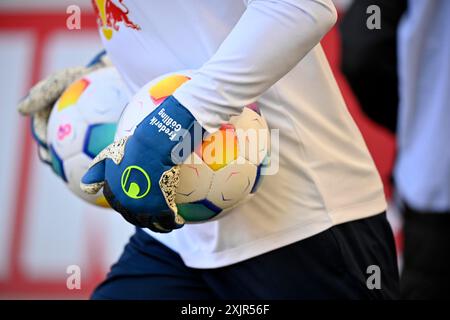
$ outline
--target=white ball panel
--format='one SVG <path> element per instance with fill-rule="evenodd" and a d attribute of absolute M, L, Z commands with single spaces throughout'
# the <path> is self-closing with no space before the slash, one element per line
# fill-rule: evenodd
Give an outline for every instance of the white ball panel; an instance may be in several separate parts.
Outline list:
<path fill-rule="evenodd" d="M 218 171 L 215 172 L 212 182 L 211 189 L 206 199 L 223 209 L 227 209 L 233 206 L 246 197 L 250 193 L 256 177 L 257 167 L 253 164 L 241 157 L 237 159 Z"/>
<path fill-rule="evenodd" d="M 118 123 L 118 125 L 115 139 L 119 139 L 133 134 L 136 127 L 142 120 L 156 108 L 156 106 L 146 92 L 142 90 L 136 94 L 126 107 L 122 114 Z"/>
<path fill-rule="evenodd" d="M 230 122 L 235 127 L 238 140 L 239 150 L 239 154 L 252 163 L 257 165 L 261 163 L 268 152 L 270 141 L 270 136 L 268 126 L 266 120 L 261 116 L 249 108 L 244 108 L 242 113 L 240 115 L 231 117 Z"/>
<path fill-rule="evenodd" d="M 200 158 L 197 154 L 193 153 L 180 167 L 180 183 L 177 189 L 176 203 L 188 203 L 202 200 L 206 198 L 210 189 L 214 173 Z"/>
<path fill-rule="evenodd" d="M 83 118 L 90 124 L 114 122 L 117 122 L 124 108 L 131 97 L 125 85 L 122 81 L 118 72 L 115 68 L 108 68 L 99 70 L 84 77 L 86 79 L 90 82 L 90 83 L 80 97 L 77 103 L 77 108 Z"/>
<path fill-rule="evenodd" d="M 70 190 L 83 199 L 91 203 L 95 204 L 96 199 L 102 195 L 102 189 L 95 195 L 90 195 L 83 192 L 80 188 L 80 182 L 82 177 L 87 170 L 91 161 L 91 160 L 87 155 L 80 153 L 64 161 L 64 168 L 66 175 L 67 180 L 68 180 L 67 184 Z"/>
<path fill-rule="evenodd" d="M 74 105 L 60 111 L 55 108 L 51 112 L 47 134 L 48 143 L 52 145 L 59 156 L 63 160 L 82 152 L 87 128 L 87 124 L 81 116 Z"/>

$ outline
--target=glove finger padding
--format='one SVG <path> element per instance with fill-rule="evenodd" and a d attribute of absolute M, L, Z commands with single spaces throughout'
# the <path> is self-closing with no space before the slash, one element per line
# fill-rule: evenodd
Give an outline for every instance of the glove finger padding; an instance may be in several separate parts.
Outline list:
<path fill-rule="evenodd" d="M 168 207 L 176 214 L 175 219 L 178 219 L 177 223 L 184 224 L 184 219 L 178 215 L 178 209 L 175 202 L 176 195 L 176 191 L 179 184 L 180 176 L 180 167 L 177 165 L 164 172 L 161 177 L 159 181 L 159 185 L 165 199 Z"/>

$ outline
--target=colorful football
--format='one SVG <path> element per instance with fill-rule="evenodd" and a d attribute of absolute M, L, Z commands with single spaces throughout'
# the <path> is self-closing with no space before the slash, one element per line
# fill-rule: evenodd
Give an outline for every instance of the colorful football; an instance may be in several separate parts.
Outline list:
<path fill-rule="evenodd" d="M 255 193 L 261 181 L 261 169 L 268 164 L 270 152 L 269 130 L 266 122 L 256 103 L 244 107 L 242 113 L 231 117 L 228 123 L 224 123 L 217 131 L 204 136 L 202 142 L 181 165 L 180 176 L 180 183 L 177 189 L 176 201 L 179 213 L 188 223 L 201 222 L 221 217 L 225 212 L 243 202 Z M 132 98 L 121 116 L 116 133 L 116 139 L 132 135 L 137 125 L 152 111 L 180 86 L 191 78 L 193 71 L 182 71 L 162 76 L 148 83 Z"/>
<path fill-rule="evenodd" d="M 106 68 L 94 72 L 76 81 L 68 87 L 55 104 L 50 115 L 47 133 L 47 138 L 50 151 L 52 168 L 74 194 L 91 203 L 101 206 L 109 207 L 101 190 L 95 195 L 89 195 L 80 190 L 80 179 L 86 171 L 92 159 L 104 148 L 113 142 L 116 131 L 117 123 L 124 108 L 129 101 L 130 95 L 115 68 Z"/>

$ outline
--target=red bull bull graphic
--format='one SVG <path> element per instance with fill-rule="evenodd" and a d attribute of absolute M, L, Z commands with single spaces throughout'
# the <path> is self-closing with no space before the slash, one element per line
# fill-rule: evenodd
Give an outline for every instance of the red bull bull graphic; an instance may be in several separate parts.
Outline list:
<path fill-rule="evenodd" d="M 112 38 L 114 31 L 119 31 L 120 27 L 120 23 L 126 27 L 131 28 L 135 30 L 141 30 L 140 26 L 131 21 L 128 16 L 129 12 L 128 8 L 123 4 L 123 0 L 117 0 L 116 4 L 113 0 L 92 0 L 93 7 L 97 16 L 97 22 L 101 30 L 104 37 L 108 40 Z"/>

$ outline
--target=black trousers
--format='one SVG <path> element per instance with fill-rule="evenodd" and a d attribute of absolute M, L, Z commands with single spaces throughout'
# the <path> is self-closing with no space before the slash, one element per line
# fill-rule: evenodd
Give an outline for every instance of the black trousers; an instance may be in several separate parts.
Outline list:
<path fill-rule="evenodd" d="M 403 209 L 404 217 L 404 265 L 401 277 L 401 297 L 405 299 L 450 299 L 450 212 L 421 212 L 413 209 L 406 204 Z"/>
<path fill-rule="evenodd" d="M 376 216 L 338 225 L 309 238 L 233 265 L 214 269 L 194 269 L 186 266 L 178 254 L 165 246 L 140 229 L 136 233 L 130 240 L 118 262 L 113 266 L 105 281 L 99 285 L 93 294 L 92 299 L 393 299 L 399 296 L 398 273 L 393 235 L 384 213 Z M 379 287 L 374 289 L 373 272 L 371 265 L 378 267 Z"/>

